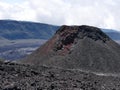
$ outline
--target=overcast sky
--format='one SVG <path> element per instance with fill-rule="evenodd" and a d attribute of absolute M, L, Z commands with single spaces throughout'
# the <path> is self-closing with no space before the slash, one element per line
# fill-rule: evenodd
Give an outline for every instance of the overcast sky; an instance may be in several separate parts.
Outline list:
<path fill-rule="evenodd" d="M 65 24 L 70 25 L 89 25 L 96 26 L 104 28 L 120 30 L 120 0 L 0 0 L 0 19 L 11 19 L 18 20 L 33 21 L 38 22 L 51 24 L 56 25 L 61 25 Z"/>

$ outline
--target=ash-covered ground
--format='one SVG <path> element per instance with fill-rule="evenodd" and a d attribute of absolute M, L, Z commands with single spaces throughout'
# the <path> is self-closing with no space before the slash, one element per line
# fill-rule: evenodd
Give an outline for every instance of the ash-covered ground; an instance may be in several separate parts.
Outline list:
<path fill-rule="evenodd" d="M 80 71 L 78 70 L 67 70 L 53 67 L 41 66 L 34 66 L 30 65 L 18 64 L 8 62 L 2 63 L 4 62 L 0 62 L 0 90 L 120 90 L 120 77 L 118 76 L 113 76 L 107 75 L 109 76 L 100 75 L 96 75 L 92 73 Z"/>

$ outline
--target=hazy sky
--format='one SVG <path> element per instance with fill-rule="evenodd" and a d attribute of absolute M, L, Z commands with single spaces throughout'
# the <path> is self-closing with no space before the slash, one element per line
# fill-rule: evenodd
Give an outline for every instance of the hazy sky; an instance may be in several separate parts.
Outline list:
<path fill-rule="evenodd" d="M 69 25 L 83 25 L 81 24 L 87 25 L 91 25 L 100 27 L 105 28 L 116 29 L 120 31 L 120 0 L 0 0 L 0 19 L 10 19 L 19 20 L 32 21 L 36 21 L 38 22 L 51 24 L 58 25 L 68 24 Z"/>

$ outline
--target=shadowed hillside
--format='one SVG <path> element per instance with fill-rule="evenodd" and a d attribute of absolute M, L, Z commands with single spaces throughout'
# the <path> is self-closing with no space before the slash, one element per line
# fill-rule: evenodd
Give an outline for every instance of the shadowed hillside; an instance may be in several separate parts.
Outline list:
<path fill-rule="evenodd" d="M 30 22 L 20 21 L 4 20 L 0 20 L 0 38 L 3 39 L 15 40 L 18 39 L 47 39 L 51 38 L 51 37 L 55 32 L 58 28 L 58 26 L 56 26 L 40 23 L 36 23 Z"/>

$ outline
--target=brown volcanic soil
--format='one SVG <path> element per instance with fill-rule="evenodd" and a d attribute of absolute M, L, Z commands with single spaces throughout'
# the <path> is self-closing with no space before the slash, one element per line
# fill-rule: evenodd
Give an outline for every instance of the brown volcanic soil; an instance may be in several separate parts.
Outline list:
<path fill-rule="evenodd" d="M 43 65 L 60 67 L 68 69 L 79 69 L 96 72 L 115 73 L 119 73 L 120 71 L 120 45 L 119 45 L 112 40 L 104 33 L 98 28 L 89 26 L 81 25 L 83 26 L 62 26 L 50 40 L 33 53 L 24 60 L 22 60 L 22 63 L 27 63 L 35 65 Z"/>
<path fill-rule="evenodd" d="M 108 76 L 99 76 L 92 73 L 79 71 L 77 70 L 68 70 L 57 68 L 48 67 L 44 66 L 26 65 L 18 64 L 7 62 L 6 63 L 0 62 L 0 90 L 120 90 L 120 77 Z"/>

